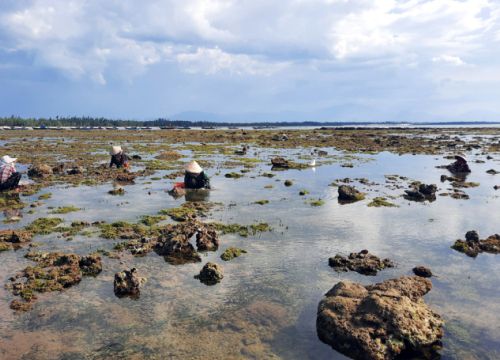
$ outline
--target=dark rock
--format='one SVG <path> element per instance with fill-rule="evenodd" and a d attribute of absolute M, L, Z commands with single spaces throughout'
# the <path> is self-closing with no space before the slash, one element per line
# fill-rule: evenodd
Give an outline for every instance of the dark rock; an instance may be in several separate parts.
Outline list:
<path fill-rule="evenodd" d="M 456 157 L 455 155 L 455 162 L 446 166 L 446 170 L 447 169 L 452 173 L 457 174 L 470 173 L 471 171 L 469 166 L 468 165 L 466 160 L 462 157 L 457 155 Z"/>
<path fill-rule="evenodd" d="M 118 174 L 115 179 L 117 180 L 116 181 L 124 183 L 133 183 L 136 177 L 136 175 L 132 173 L 125 172 Z"/>
<path fill-rule="evenodd" d="M 285 134 L 275 134 L 272 138 L 273 141 L 287 141 L 289 139 L 287 135 Z"/>
<path fill-rule="evenodd" d="M 142 157 L 139 155 L 134 155 L 133 154 L 132 159 L 137 160 L 142 160 Z"/>
<path fill-rule="evenodd" d="M 425 184 L 417 183 L 412 185 L 412 189 L 408 190 L 405 190 L 404 198 L 407 200 L 412 201 L 422 202 L 427 200 L 432 201 L 436 200 L 435 194 L 437 190 L 437 186 L 433 184 Z"/>
<path fill-rule="evenodd" d="M 319 304 L 317 316 L 317 331 L 320 339 L 338 351 L 354 359 L 375 359 L 379 360 L 392 359 L 411 353 L 416 358 L 429 358 L 429 349 L 435 349 L 443 335 L 443 320 L 426 305 L 422 297 L 433 288 L 430 280 L 415 276 L 409 277 L 404 276 L 397 279 L 388 280 L 384 282 L 369 286 L 365 286 L 347 281 L 341 281 L 330 290 Z"/>
<path fill-rule="evenodd" d="M 492 175 L 495 175 L 499 173 L 499 172 L 493 169 L 491 169 L 487 171 L 485 172 Z"/>
<path fill-rule="evenodd" d="M 347 258 L 338 254 L 333 257 L 329 258 L 329 265 L 337 271 L 354 271 L 366 275 L 376 275 L 378 271 L 387 268 L 395 267 L 392 261 L 388 259 L 381 259 L 374 255 L 369 253 L 368 250 L 363 250 L 358 253 L 351 253 Z"/>
<path fill-rule="evenodd" d="M 472 231 L 468 231 L 465 235 L 466 241 L 473 242 L 479 242 L 480 239 L 478 234 L 477 231 L 473 230 Z"/>
<path fill-rule="evenodd" d="M 365 198 L 365 194 L 359 191 L 353 187 L 351 186 L 345 185 L 341 185 L 338 189 L 338 200 L 342 202 L 353 202 L 357 201 L 362 200 Z"/>
<path fill-rule="evenodd" d="M 114 292 L 117 297 L 129 296 L 137 299 L 140 295 L 140 286 L 145 283 L 145 279 L 138 276 L 136 268 L 132 268 L 130 271 L 126 270 L 116 273 L 114 277 Z"/>
<path fill-rule="evenodd" d="M 285 180 L 284 183 L 285 186 L 289 187 L 293 185 L 293 182 L 290 180 Z"/>
<path fill-rule="evenodd" d="M 81 166 L 74 165 L 76 166 L 72 166 L 68 171 L 68 175 L 79 175 L 84 173 L 84 168 Z"/>
<path fill-rule="evenodd" d="M 82 257 L 79 261 L 79 266 L 81 270 L 83 275 L 92 276 L 97 276 L 102 270 L 102 266 L 101 257 L 95 254 L 94 254 Z"/>
<path fill-rule="evenodd" d="M 207 285 L 214 285 L 219 282 L 223 279 L 223 274 L 222 267 L 219 265 L 211 262 L 207 262 L 204 266 L 198 275 L 194 276 L 202 282 Z"/>
<path fill-rule="evenodd" d="M 421 277 L 428 278 L 432 277 L 432 272 L 429 268 L 422 266 L 418 266 L 414 268 L 413 269 L 414 274 Z"/>
<path fill-rule="evenodd" d="M 52 168 L 53 175 L 54 174 L 63 174 L 65 171 L 65 164 L 63 163 L 61 163 Z"/>

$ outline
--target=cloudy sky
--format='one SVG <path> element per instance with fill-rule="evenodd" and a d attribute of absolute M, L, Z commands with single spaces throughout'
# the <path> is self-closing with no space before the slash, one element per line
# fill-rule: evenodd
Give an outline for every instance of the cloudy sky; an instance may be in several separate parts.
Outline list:
<path fill-rule="evenodd" d="M 264 120 L 373 121 L 500 120 L 500 0 L 144 0 L 0 0 L 0 116 L 18 115 L 28 116 L 85 115 L 119 118 L 150 119 L 158 117 L 209 120 Z"/>

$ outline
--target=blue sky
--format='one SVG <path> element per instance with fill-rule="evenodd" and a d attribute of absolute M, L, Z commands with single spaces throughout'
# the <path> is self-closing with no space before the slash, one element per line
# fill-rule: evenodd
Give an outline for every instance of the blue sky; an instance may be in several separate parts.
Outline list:
<path fill-rule="evenodd" d="M 433 121 L 472 120 L 500 121 L 500 0 L 279 0 L 154 0 L 144 1 L 120 0 L 0 0 L 0 116 L 18 115 L 27 116 L 85 115 L 132 119 L 151 119 L 159 117 L 206 120 L 261 121 Z"/>

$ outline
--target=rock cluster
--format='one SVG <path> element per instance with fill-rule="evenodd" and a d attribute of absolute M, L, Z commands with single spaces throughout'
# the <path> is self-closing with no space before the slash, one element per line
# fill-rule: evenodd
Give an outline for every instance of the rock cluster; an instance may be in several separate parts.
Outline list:
<path fill-rule="evenodd" d="M 347 203 L 359 201 L 364 199 L 365 198 L 365 194 L 359 191 L 352 186 L 345 185 L 341 185 L 338 189 L 338 200 L 341 202 Z"/>
<path fill-rule="evenodd" d="M 443 334 L 443 320 L 426 305 L 422 298 L 432 287 L 431 282 L 427 279 L 415 276 L 409 277 L 404 276 L 373 285 L 365 286 L 347 281 L 342 281 L 335 285 L 325 296 L 319 305 L 317 315 L 317 332 L 320 339 L 342 353 L 355 359 L 373 359 L 382 360 L 403 357 L 407 354 L 411 354 L 416 358 L 427 358 L 429 349 L 435 348 Z"/>
<path fill-rule="evenodd" d="M 500 235 L 496 234 L 492 235 L 485 239 L 480 240 L 478 233 L 475 231 L 468 231 L 465 236 L 466 240 L 456 240 L 452 248 L 460 252 L 462 252 L 471 257 L 476 257 L 480 253 L 485 252 L 489 253 L 496 254 L 500 253 Z"/>
<path fill-rule="evenodd" d="M 436 196 L 437 186 L 434 184 L 423 184 L 419 183 L 414 185 L 411 190 L 405 190 L 404 198 L 411 201 L 415 201 L 422 202 L 427 200 L 432 201 L 436 200 Z"/>
<path fill-rule="evenodd" d="M 114 291 L 115 295 L 119 297 L 128 296 L 135 297 L 139 297 L 140 293 L 140 286 L 145 283 L 146 279 L 138 276 L 136 268 L 132 268 L 131 270 L 126 270 L 116 273 L 114 277 Z"/>
<path fill-rule="evenodd" d="M 23 301 L 17 299 L 12 301 L 10 305 L 12 309 L 17 310 L 25 311 L 30 309 L 33 303 L 37 298 L 35 293 L 40 293 L 56 291 L 60 291 L 79 283 L 83 276 L 97 276 L 102 270 L 102 265 L 100 256 L 94 254 L 86 256 L 81 256 L 74 254 L 35 252 L 31 252 L 26 255 L 27 258 L 36 262 L 37 266 L 28 266 L 23 271 L 12 277 L 6 287 L 15 295 L 21 297 Z"/>
<path fill-rule="evenodd" d="M 387 268 L 391 268 L 395 266 L 390 259 L 382 259 L 368 252 L 368 250 L 363 250 L 358 253 L 352 253 L 347 257 L 338 254 L 333 257 L 329 258 L 329 265 L 337 271 L 354 271 L 366 275 L 376 275 L 378 271 Z"/>
<path fill-rule="evenodd" d="M 0 230 L 0 251 L 3 251 L 11 249 L 16 249 L 20 248 L 24 244 L 32 240 L 32 233 L 28 231 L 20 230 Z"/>
<path fill-rule="evenodd" d="M 412 270 L 414 274 L 421 277 L 428 278 L 432 277 L 432 272 L 429 268 L 422 266 L 418 266 L 412 269 Z"/>
<path fill-rule="evenodd" d="M 164 256 L 166 261 L 172 264 L 181 264 L 193 262 L 201 262 L 201 258 L 189 241 L 198 231 L 197 223 L 191 222 L 184 223 L 172 225 L 167 225 L 162 231 L 154 247 L 155 252 L 159 255 Z"/>
<path fill-rule="evenodd" d="M 207 285 L 214 285 L 219 282 L 223 279 L 223 274 L 222 267 L 219 265 L 211 262 L 207 262 L 202 269 L 199 274 L 194 277 L 199 280 L 203 283 Z"/>

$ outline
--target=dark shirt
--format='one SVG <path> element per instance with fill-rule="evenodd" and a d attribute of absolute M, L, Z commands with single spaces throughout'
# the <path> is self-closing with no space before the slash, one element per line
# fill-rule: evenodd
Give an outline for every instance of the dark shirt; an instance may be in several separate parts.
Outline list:
<path fill-rule="evenodd" d="M 121 152 L 121 153 L 114 155 L 111 156 L 111 160 L 109 168 L 110 167 L 111 167 L 116 164 L 117 168 L 120 168 L 126 164 L 130 159 L 125 153 Z"/>
<path fill-rule="evenodd" d="M 188 189 L 210 189 L 210 182 L 208 176 L 203 172 L 202 172 L 198 174 L 191 173 L 186 171 L 185 174 L 184 180 L 185 188 Z"/>

